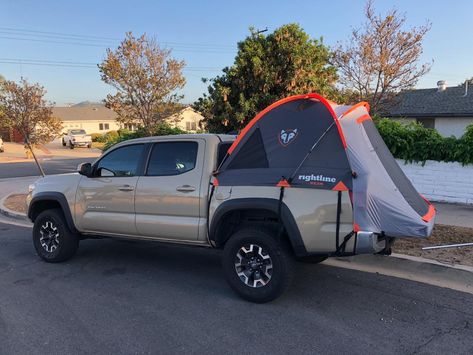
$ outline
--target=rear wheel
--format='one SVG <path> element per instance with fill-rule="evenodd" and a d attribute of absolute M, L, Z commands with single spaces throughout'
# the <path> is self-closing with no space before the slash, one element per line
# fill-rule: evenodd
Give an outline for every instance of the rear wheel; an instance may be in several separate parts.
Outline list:
<path fill-rule="evenodd" d="M 62 139 L 62 146 L 66 146 L 66 141 L 65 143 L 64 139 Z"/>
<path fill-rule="evenodd" d="M 270 231 L 251 228 L 244 228 L 235 233 L 228 241 L 225 246 L 223 256 L 223 266 L 226 279 L 230 286 L 238 295 L 247 300 L 253 302 L 262 303 L 272 301 L 281 295 L 290 284 L 292 277 L 293 258 L 286 246 L 278 243 Z"/>
<path fill-rule="evenodd" d="M 74 149 L 74 145 L 70 140 L 69 142 L 69 147 L 70 149 Z"/>
<path fill-rule="evenodd" d="M 51 209 L 42 212 L 35 220 L 33 228 L 33 244 L 39 256 L 44 260 L 48 262 L 59 262 L 64 261 L 70 258 L 76 253 L 79 243 L 79 236 L 71 231 L 68 227 L 61 209 Z"/>

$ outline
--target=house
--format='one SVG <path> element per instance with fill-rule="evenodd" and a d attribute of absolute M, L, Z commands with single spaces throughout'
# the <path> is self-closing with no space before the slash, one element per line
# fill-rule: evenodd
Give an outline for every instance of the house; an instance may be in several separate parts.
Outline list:
<path fill-rule="evenodd" d="M 68 107 L 53 107 L 53 115 L 61 120 L 63 124 L 63 131 L 65 132 L 70 129 L 74 129 L 78 128 L 83 129 L 88 133 L 105 133 L 112 130 L 118 130 L 121 126 L 116 120 L 117 116 L 115 112 L 100 104 L 80 104 Z"/>
<path fill-rule="evenodd" d="M 135 130 L 139 127 L 139 123 L 123 125 L 116 121 L 117 114 L 103 105 L 94 103 L 84 102 L 76 105 L 64 107 L 53 107 L 53 116 L 58 118 L 62 121 L 64 133 L 71 129 L 84 129 L 88 134 L 95 133 L 104 133 L 117 130 L 121 128 L 126 128 L 130 130 Z M 175 114 L 164 120 L 173 127 L 178 127 L 185 131 L 192 133 L 202 129 L 202 121 L 204 117 L 199 113 L 189 106 Z M 11 129 L 0 130 L 0 134 L 7 141 L 11 140 L 17 142 L 22 142 L 23 140 L 20 134 Z"/>
<path fill-rule="evenodd" d="M 204 117 L 198 112 L 193 109 L 191 106 L 186 107 L 178 113 L 164 120 L 173 127 L 177 127 L 187 132 L 194 133 L 198 131 L 203 129 L 203 121 Z"/>
<path fill-rule="evenodd" d="M 407 121 L 416 121 L 428 128 L 435 128 L 441 135 L 446 137 L 450 136 L 461 137 L 464 133 L 467 126 L 473 123 L 473 83 L 467 80 L 464 84 L 448 88 L 445 81 L 439 81 L 436 88 L 410 90 L 400 93 L 398 102 L 390 111 L 389 117 L 400 120 Z"/>

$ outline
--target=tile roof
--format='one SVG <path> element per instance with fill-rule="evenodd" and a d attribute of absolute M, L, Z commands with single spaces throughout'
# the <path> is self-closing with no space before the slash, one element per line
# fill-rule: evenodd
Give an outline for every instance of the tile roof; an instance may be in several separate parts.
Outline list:
<path fill-rule="evenodd" d="M 467 96 L 464 96 L 465 92 L 465 85 L 453 87 L 447 87 L 445 91 L 439 92 L 437 88 L 427 89 L 421 89 L 406 91 L 399 94 L 398 98 L 398 102 L 390 111 L 390 116 L 397 117 L 433 117 L 437 116 L 448 117 L 462 117 L 469 116 L 473 117 L 473 84 L 469 84 Z"/>

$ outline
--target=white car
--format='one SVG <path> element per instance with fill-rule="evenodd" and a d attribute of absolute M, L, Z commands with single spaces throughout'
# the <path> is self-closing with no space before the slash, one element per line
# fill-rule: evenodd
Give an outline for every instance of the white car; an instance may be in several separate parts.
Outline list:
<path fill-rule="evenodd" d="M 3 140 L 0 136 L 0 153 L 3 153 L 4 151 L 4 145 Z"/>
<path fill-rule="evenodd" d="M 84 129 L 70 129 L 62 138 L 62 146 L 69 146 L 70 149 L 74 149 L 76 147 L 84 147 L 91 148 L 92 144 L 92 139 L 90 135 L 88 135 Z"/>

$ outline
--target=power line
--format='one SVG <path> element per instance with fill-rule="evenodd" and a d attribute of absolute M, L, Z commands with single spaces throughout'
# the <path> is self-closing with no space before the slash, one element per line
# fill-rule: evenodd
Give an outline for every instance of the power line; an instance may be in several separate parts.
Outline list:
<path fill-rule="evenodd" d="M 63 44 L 70 44 L 100 47 L 106 47 L 111 45 L 110 41 L 117 42 L 122 40 L 118 38 L 72 34 L 62 33 L 57 32 L 41 31 L 21 29 L 15 29 L 7 27 L 0 27 L 0 38 L 12 40 L 17 40 L 52 43 Z M 235 47 L 230 45 L 199 43 L 190 43 L 166 41 L 159 42 L 159 44 L 163 46 L 171 46 L 180 47 L 175 50 L 185 51 L 185 49 L 207 51 L 232 51 Z"/>
<path fill-rule="evenodd" d="M 45 60 L 37 59 L 30 59 L 8 58 L 0 58 L 0 63 L 5 64 L 14 64 L 25 65 L 42 66 L 61 67 L 84 68 L 97 68 L 97 63 L 87 62 L 60 61 Z M 217 67 L 197 66 L 190 66 L 188 67 L 184 67 L 182 71 L 199 72 L 210 72 L 221 71 L 222 69 Z"/>

